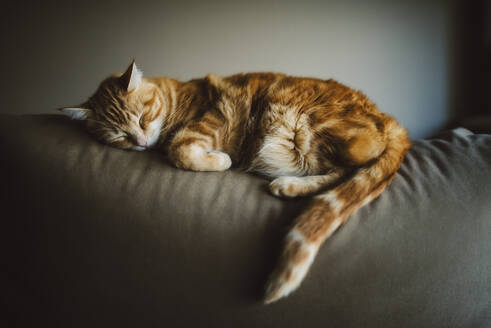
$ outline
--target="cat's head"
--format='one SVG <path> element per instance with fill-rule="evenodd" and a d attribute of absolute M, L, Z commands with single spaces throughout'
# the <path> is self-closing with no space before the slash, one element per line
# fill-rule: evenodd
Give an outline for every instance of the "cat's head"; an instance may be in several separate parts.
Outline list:
<path fill-rule="evenodd" d="M 142 151 L 155 145 L 159 138 L 163 122 L 163 99 L 161 90 L 151 83 L 143 79 L 141 72 L 133 61 L 128 68 L 125 73 L 112 76 L 104 80 L 88 101 L 77 107 L 70 107 L 59 109 L 70 118 L 85 121 L 88 131 L 103 143 L 123 149 Z"/>

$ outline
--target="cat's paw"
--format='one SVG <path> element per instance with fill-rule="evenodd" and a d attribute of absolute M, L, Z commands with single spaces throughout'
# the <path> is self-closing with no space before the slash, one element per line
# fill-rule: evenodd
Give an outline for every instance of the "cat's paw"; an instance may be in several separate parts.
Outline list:
<path fill-rule="evenodd" d="M 231 167 L 232 163 L 230 156 L 226 153 L 218 151 L 211 151 L 207 153 L 212 159 L 212 164 L 213 168 L 210 170 L 217 171 L 223 171 L 228 169 Z"/>
<path fill-rule="evenodd" d="M 287 176 L 285 177 L 281 177 L 274 180 L 269 184 L 269 188 L 272 194 L 279 197 L 291 198 L 299 196 L 302 194 L 303 181 L 302 178 L 291 176 Z"/>
<path fill-rule="evenodd" d="M 224 171 L 231 167 L 232 163 L 230 156 L 226 153 L 214 150 L 212 151 L 206 151 L 202 148 L 196 145 L 192 145 L 188 147 L 182 147 L 177 153 L 174 159 L 175 165 L 179 168 L 195 171 Z"/>

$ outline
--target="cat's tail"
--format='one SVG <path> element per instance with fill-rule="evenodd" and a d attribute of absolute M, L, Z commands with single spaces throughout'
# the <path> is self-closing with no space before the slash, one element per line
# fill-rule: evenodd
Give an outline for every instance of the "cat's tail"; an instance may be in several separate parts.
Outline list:
<path fill-rule="evenodd" d="M 308 209 L 299 216 L 286 238 L 284 247 L 278 263 L 268 282 L 264 302 L 269 303 L 274 302 L 296 290 L 306 275 L 320 247 L 326 239 L 356 211 L 377 197 L 393 179 L 402 162 L 405 154 L 410 147 L 410 142 L 406 131 L 393 119 L 386 124 L 387 142 L 384 152 L 368 165 L 361 168 L 349 179 L 332 189 L 315 197 Z"/>

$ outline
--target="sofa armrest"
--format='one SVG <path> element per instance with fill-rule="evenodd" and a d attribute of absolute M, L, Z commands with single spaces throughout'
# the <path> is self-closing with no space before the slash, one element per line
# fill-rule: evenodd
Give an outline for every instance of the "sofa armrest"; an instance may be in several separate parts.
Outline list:
<path fill-rule="evenodd" d="M 3 213 L 1 235 L 6 270 L 2 276 L 4 308 L 8 309 L 10 322 L 20 326 L 43 325 L 84 327 L 115 326 L 162 326 L 307 327 L 412 327 L 416 326 L 459 327 L 491 325 L 491 201 L 491 136 L 454 132 L 437 139 L 416 141 L 394 181 L 380 197 L 360 210 L 326 242 L 301 288 L 288 298 L 267 307 L 260 302 L 264 283 L 278 256 L 283 236 L 291 222 L 307 203 L 309 199 L 281 200 L 269 195 L 264 178 L 236 171 L 200 173 L 179 170 L 167 165 L 164 156 L 156 152 L 141 153 L 116 150 L 93 141 L 78 123 L 56 115 L 0 116 L 1 196 Z"/>

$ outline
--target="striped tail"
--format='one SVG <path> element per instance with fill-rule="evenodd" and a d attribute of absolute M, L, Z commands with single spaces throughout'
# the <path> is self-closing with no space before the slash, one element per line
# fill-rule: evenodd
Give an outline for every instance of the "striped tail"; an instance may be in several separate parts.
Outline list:
<path fill-rule="evenodd" d="M 286 296 L 298 288 L 306 275 L 319 249 L 326 239 L 330 237 L 338 227 L 347 221 L 351 214 L 377 197 L 393 179 L 403 160 L 405 154 L 410 147 L 410 142 L 406 131 L 394 120 L 390 120 L 385 127 L 387 132 L 387 144 L 383 153 L 368 165 L 361 168 L 348 180 L 330 190 L 316 196 L 306 211 L 299 216 L 286 238 L 284 248 L 277 265 L 270 278 L 266 288 L 265 303 L 270 303 Z"/>

